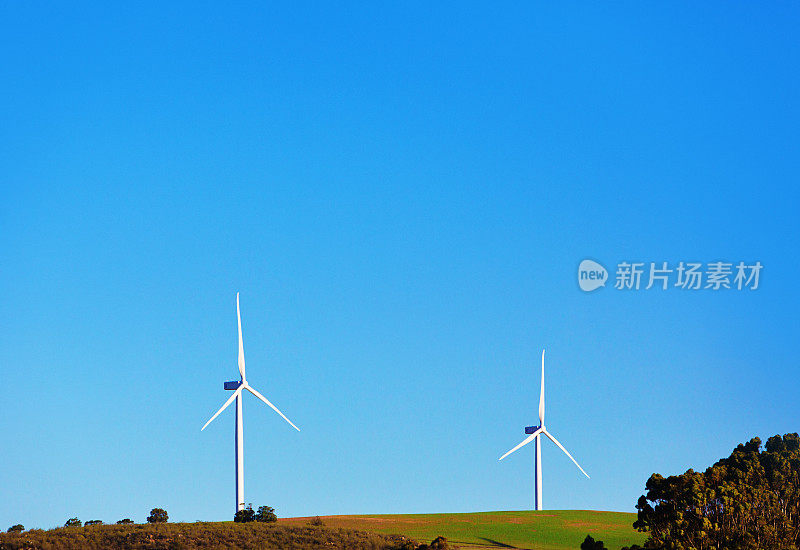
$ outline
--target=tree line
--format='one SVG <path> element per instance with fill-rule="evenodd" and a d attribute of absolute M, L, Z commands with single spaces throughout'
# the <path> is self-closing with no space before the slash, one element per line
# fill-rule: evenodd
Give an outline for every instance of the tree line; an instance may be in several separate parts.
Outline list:
<path fill-rule="evenodd" d="M 655 472 L 646 482 L 646 492 L 637 501 L 637 519 L 633 526 L 638 530 L 649 534 L 643 548 L 649 550 L 755 550 L 778 549 L 795 550 L 800 547 L 800 438 L 797 433 L 771 436 L 764 446 L 758 437 L 737 446 L 727 458 L 723 458 L 701 473 L 689 468 L 684 474 L 665 477 Z M 588 536 L 581 546 L 581 550 L 604 550 L 604 543 Z M 638 545 L 626 550 L 637 550 Z"/>
<path fill-rule="evenodd" d="M 166 523 L 168 520 L 168 515 L 165 509 L 159 508 L 154 508 L 150 511 L 150 515 L 146 519 L 147 523 Z M 83 522 L 77 517 L 72 517 L 65 522 L 64 527 L 86 527 L 96 525 L 104 525 L 103 521 L 98 519 L 90 520 Z M 25 529 L 22 524 L 16 524 L 8 528 L 7 533 L 22 533 Z M 130 518 L 126 518 L 116 521 L 117 525 L 135 524 Z"/>

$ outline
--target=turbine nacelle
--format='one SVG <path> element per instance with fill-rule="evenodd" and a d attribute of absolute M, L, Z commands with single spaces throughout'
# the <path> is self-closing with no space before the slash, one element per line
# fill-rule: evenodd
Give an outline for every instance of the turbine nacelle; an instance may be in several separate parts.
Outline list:
<path fill-rule="evenodd" d="M 528 426 L 530 427 L 525 427 L 525 434 L 529 435 L 532 434 L 541 428 L 541 426 Z"/>
<path fill-rule="evenodd" d="M 224 389 L 227 390 L 236 390 L 241 386 L 243 382 L 241 381 L 226 381 L 228 382 L 224 382 Z"/>
<path fill-rule="evenodd" d="M 261 394 L 246 382 L 225 382 L 225 389 L 235 390 L 234 392 L 223 405 L 206 423 L 201 429 L 202 431 L 223 411 L 238 397 L 241 395 L 244 390 L 248 391 L 271 408 L 296 430 L 300 432 L 300 429 L 286 417 L 283 413 Z M 239 384 L 235 387 L 227 387 L 231 384 Z"/>

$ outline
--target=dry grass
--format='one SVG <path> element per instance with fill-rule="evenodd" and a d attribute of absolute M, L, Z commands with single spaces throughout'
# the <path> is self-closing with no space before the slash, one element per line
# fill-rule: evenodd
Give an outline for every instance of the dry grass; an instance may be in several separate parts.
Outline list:
<path fill-rule="evenodd" d="M 257 550 L 280 549 L 303 550 L 307 549 L 380 550 L 399 550 L 409 539 L 347 529 L 313 526 L 297 526 L 255 523 L 238 524 L 231 522 L 196 523 L 113 525 L 103 525 L 26 531 L 20 534 L 0 533 L 0 550 L 167 550 L 228 549 L 233 550 L 252 549 Z"/>

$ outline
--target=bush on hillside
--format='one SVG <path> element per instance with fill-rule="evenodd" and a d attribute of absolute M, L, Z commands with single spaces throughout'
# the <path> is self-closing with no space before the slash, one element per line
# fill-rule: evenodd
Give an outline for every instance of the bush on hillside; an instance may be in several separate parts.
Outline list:
<path fill-rule="evenodd" d="M 150 511 L 150 514 L 147 518 L 147 522 L 152 524 L 159 523 L 168 523 L 168 516 L 167 512 L 163 509 L 159 508 L 155 508 Z"/>
<path fill-rule="evenodd" d="M 606 550 L 606 548 L 603 541 L 599 540 L 595 540 L 592 536 L 587 534 L 587 535 L 580 547 L 580 550 Z"/>
<path fill-rule="evenodd" d="M 233 521 L 237 523 L 246 523 L 255 521 L 256 515 L 252 508 L 252 505 L 248 505 L 246 508 L 237 511 L 234 516 Z"/>
<path fill-rule="evenodd" d="M 277 516 L 273 507 L 267 506 L 260 506 L 255 516 L 255 521 L 269 523 L 273 522 L 277 522 Z M 319 524 L 312 523 L 312 525 L 321 525 L 322 523 L 318 516 Z"/>
<path fill-rule="evenodd" d="M 404 550 L 449 550 L 450 548 L 446 538 L 441 536 L 437 536 L 430 544 L 423 543 L 418 546 L 414 547 L 413 543 L 411 544 L 407 543 L 401 548 Z"/>
<path fill-rule="evenodd" d="M 82 522 L 76 517 L 75 517 L 68 519 L 65 523 L 65 527 L 80 527 L 82 526 Z"/>
<path fill-rule="evenodd" d="M 10 533 L 19 533 L 23 531 L 24 531 L 24 526 L 21 524 L 15 524 L 8 528 L 7 532 Z"/>

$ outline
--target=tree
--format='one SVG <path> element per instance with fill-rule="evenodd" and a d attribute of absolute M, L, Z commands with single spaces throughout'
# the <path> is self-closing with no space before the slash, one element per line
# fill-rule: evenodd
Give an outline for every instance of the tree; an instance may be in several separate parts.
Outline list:
<path fill-rule="evenodd" d="M 150 514 L 147 518 L 147 522 L 152 524 L 159 523 L 164 523 L 168 522 L 168 516 L 167 512 L 163 509 L 159 508 L 155 508 L 150 511 Z"/>
<path fill-rule="evenodd" d="M 134 522 L 129 518 L 125 518 L 120 520 L 119 520 L 115 523 L 120 524 L 133 524 Z"/>
<path fill-rule="evenodd" d="M 68 519 L 65 524 L 65 527 L 81 527 L 82 523 L 77 517 L 73 517 L 73 518 Z"/>
<path fill-rule="evenodd" d="M 415 550 L 449 550 L 450 548 L 446 538 L 441 536 L 440 535 L 429 544 L 423 543 L 417 546 L 416 546 Z M 407 542 L 401 547 L 404 550 L 408 548 L 414 548 L 414 545 Z"/>
<path fill-rule="evenodd" d="M 729 457 L 720 460 L 702 473 L 689 469 L 682 475 L 665 477 L 654 473 L 647 481 L 645 494 L 640 497 L 636 506 L 638 513 L 634 528 L 650 534 L 644 546 L 648 549 L 661 549 L 694 548 L 701 550 L 712 548 L 726 548 L 730 550 L 744 550 L 772 548 L 794 548 L 800 546 L 800 437 L 794 433 L 769 438 L 763 451 L 761 441 L 758 437 L 737 446 Z"/>
<path fill-rule="evenodd" d="M 277 517 L 273 508 L 269 506 L 260 506 L 255 516 L 255 521 L 260 522 L 277 522 Z M 322 520 L 318 517 L 316 517 L 317 524 L 315 520 L 311 520 L 311 525 L 321 525 L 323 524 Z"/>
<path fill-rule="evenodd" d="M 580 550 L 606 550 L 606 548 L 603 541 L 599 540 L 595 541 L 595 540 L 592 536 L 587 534 L 587 535 L 580 547 Z"/>
<path fill-rule="evenodd" d="M 102 525 L 103 524 L 102 520 L 87 520 L 84 524 L 84 526 L 98 525 Z"/>
<path fill-rule="evenodd" d="M 15 524 L 8 528 L 7 532 L 10 533 L 19 533 L 23 531 L 24 531 L 24 526 L 21 524 Z"/>
<path fill-rule="evenodd" d="M 234 518 L 234 522 L 241 523 L 252 522 L 256 520 L 256 515 L 252 508 L 252 504 L 249 504 L 245 509 L 239 510 L 235 513 Z"/>

